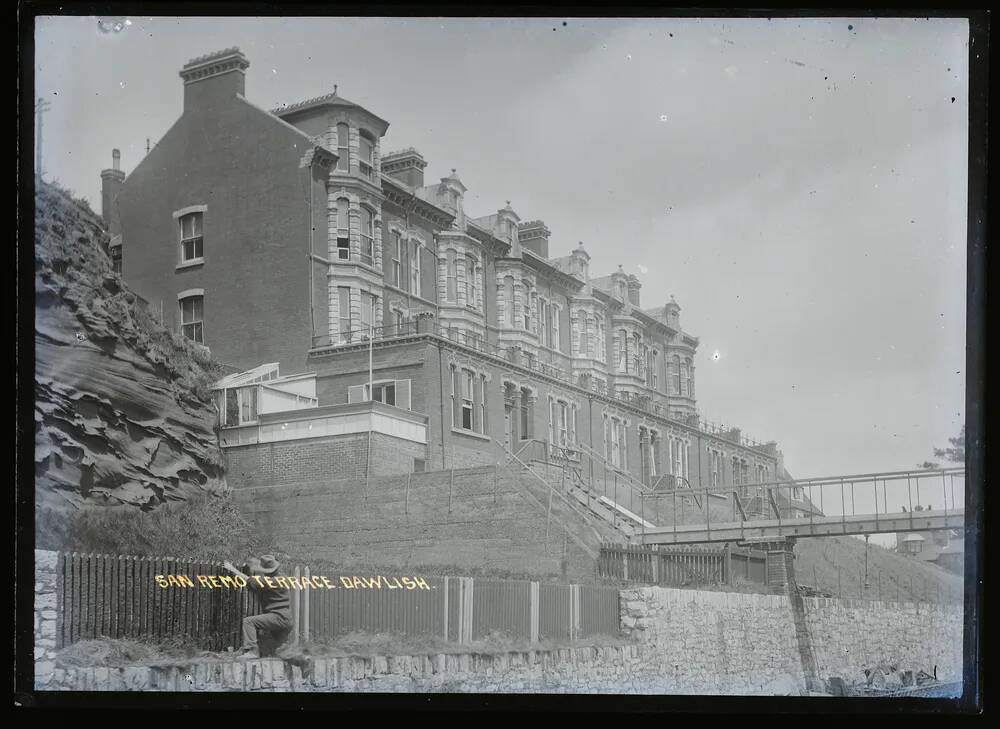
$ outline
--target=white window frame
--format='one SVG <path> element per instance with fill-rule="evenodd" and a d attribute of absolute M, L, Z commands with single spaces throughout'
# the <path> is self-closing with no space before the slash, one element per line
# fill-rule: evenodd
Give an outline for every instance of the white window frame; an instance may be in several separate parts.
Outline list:
<path fill-rule="evenodd" d="M 180 333 L 186 338 L 196 343 L 204 345 L 205 340 L 204 323 L 204 310 L 205 302 L 204 289 L 191 289 L 180 292 L 177 296 L 178 306 L 178 320 Z M 184 302 L 190 301 L 200 300 L 201 306 L 201 318 L 185 322 Z M 186 327 L 190 326 L 198 326 L 197 331 L 201 334 L 199 339 L 187 335 Z M 192 303 L 192 315 L 194 307 Z"/>
<path fill-rule="evenodd" d="M 410 264 L 409 268 L 411 277 L 410 286 L 410 292 L 419 297 L 422 297 L 421 274 L 421 267 L 420 263 L 421 255 L 421 242 L 415 239 L 411 239 L 412 246 Z"/>
<path fill-rule="evenodd" d="M 350 226 L 350 220 L 351 208 L 350 201 L 346 198 L 341 197 L 336 199 L 335 203 L 337 212 L 336 215 L 336 254 L 337 260 L 351 260 Z"/>
<path fill-rule="evenodd" d="M 193 205 L 174 211 L 172 215 L 178 224 L 179 258 L 179 267 L 196 265 L 204 262 L 204 247 L 205 219 L 208 205 Z M 193 220 L 199 221 L 200 235 L 193 235 L 186 239 L 184 235 L 184 220 L 193 216 Z M 188 241 L 192 241 L 193 253 L 197 251 L 197 245 L 200 244 L 201 250 L 201 255 L 194 255 L 186 258 L 185 245 Z"/>
<path fill-rule="evenodd" d="M 359 224 L 360 230 L 359 253 L 360 260 L 367 265 L 374 266 L 375 256 L 375 247 L 376 211 L 365 205 L 359 205 Z M 368 217 L 368 225 L 366 231 L 365 218 L 366 214 Z M 366 246 L 368 250 L 366 253 Z"/>

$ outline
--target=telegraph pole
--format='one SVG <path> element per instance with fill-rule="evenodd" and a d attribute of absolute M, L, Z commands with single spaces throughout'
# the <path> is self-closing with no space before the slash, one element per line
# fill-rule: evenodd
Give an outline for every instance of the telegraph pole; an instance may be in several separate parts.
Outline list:
<path fill-rule="evenodd" d="M 37 121 L 36 152 L 36 174 L 42 179 L 44 174 L 43 163 L 43 149 L 42 145 L 43 135 L 43 116 L 46 111 L 50 109 L 50 102 L 42 98 L 38 98 L 35 109 Z"/>

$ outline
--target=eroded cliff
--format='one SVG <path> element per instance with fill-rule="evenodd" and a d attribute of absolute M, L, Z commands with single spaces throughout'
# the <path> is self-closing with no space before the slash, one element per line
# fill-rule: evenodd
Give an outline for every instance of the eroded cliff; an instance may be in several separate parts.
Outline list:
<path fill-rule="evenodd" d="M 98 215 L 57 187 L 41 183 L 36 196 L 35 289 L 35 449 L 36 509 L 40 517 L 65 516 L 82 505 L 129 506 L 145 509 L 205 492 L 220 493 L 225 489 L 223 462 L 215 430 L 217 417 L 207 387 L 220 374 L 206 351 L 160 325 L 113 271 L 106 250 L 107 234 Z M 48 542 L 40 526 L 39 540 Z"/>

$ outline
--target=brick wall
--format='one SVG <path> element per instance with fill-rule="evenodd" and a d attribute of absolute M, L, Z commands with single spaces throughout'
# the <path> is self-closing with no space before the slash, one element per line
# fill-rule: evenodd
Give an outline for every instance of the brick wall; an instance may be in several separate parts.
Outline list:
<path fill-rule="evenodd" d="M 300 163 L 310 144 L 301 134 L 233 95 L 216 98 L 200 98 L 185 112 L 127 177 L 119 197 L 123 239 L 123 276 L 130 288 L 150 302 L 150 309 L 158 315 L 162 303 L 165 324 L 176 329 L 179 316 L 178 293 L 191 288 L 204 288 L 204 341 L 217 360 L 243 369 L 278 360 L 284 373 L 302 372 L 312 334 L 311 315 L 319 311 L 317 325 L 325 323 L 325 290 L 316 291 L 310 280 L 326 281 L 309 261 L 310 244 L 321 257 L 326 253 L 325 179 Z M 191 205 L 204 205 L 204 264 L 180 268 L 179 231 L 173 212 Z"/>
<path fill-rule="evenodd" d="M 426 447 L 422 444 L 373 431 L 371 435 L 371 462 L 368 458 L 369 437 L 367 433 L 323 437 L 231 447 L 225 449 L 227 484 L 236 489 L 258 486 L 289 484 L 338 478 L 365 479 L 368 467 L 372 476 L 406 473 L 413 471 L 415 459 L 426 459 Z"/>
<path fill-rule="evenodd" d="M 487 468 L 440 471 L 371 479 L 366 490 L 364 480 L 333 480 L 325 483 L 242 488 L 235 491 L 243 512 L 264 538 L 287 552 L 345 564 L 354 563 L 393 567 L 452 567 L 487 569 L 541 577 L 557 576 L 578 581 L 592 581 L 595 574 L 596 552 L 605 536 L 555 500 L 550 509 L 542 494 L 532 493 L 514 476 Z"/>
<path fill-rule="evenodd" d="M 674 687 L 694 693 L 747 694 L 770 693 L 802 693 L 806 688 L 803 661 L 790 600 L 787 596 L 732 593 L 648 587 L 622 591 L 622 629 L 640 642 L 654 648 L 664 674 L 672 677 Z M 885 663 L 930 673 L 936 664 L 940 680 L 960 680 L 962 673 L 962 613 L 960 607 L 921 604 L 805 598 L 807 632 L 820 682 L 837 675 L 852 683 L 864 679 L 863 669 Z"/>

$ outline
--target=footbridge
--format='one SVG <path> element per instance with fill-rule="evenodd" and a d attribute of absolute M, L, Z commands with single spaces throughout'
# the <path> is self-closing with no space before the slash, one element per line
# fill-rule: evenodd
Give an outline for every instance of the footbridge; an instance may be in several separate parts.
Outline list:
<path fill-rule="evenodd" d="M 815 537 L 837 535 L 861 535 L 894 532 L 916 532 L 964 528 L 965 468 L 946 469 L 869 473 L 765 483 L 740 484 L 727 488 L 673 488 L 649 496 L 661 502 L 659 511 L 669 511 L 670 521 L 659 519 L 655 525 L 642 527 L 635 536 L 640 543 L 652 545 L 699 544 L 718 542 L 771 542 L 791 537 Z M 685 511 L 677 505 L 686 501 L 693 505 Z M 672 507 L 663 510 L 664 501 Z"/>
<path fill-rule="evenodd" d="M 962 529 L 964 525 L 965 469 L 961 467 L 940 469 L 894 471 L 779 481 L 705 485 L 668 474 L 637 479 L 586 445 L 557 446 L 546 441 L 529 439 L 514 453 L 508 444 L 494 441 L 503 455 L 497 465 L 526 473 L 558 497 L 614 527 L 627 543 L 653 545 L 686 545 L 720 543 L 768 543 L 793 538 Z"/>

